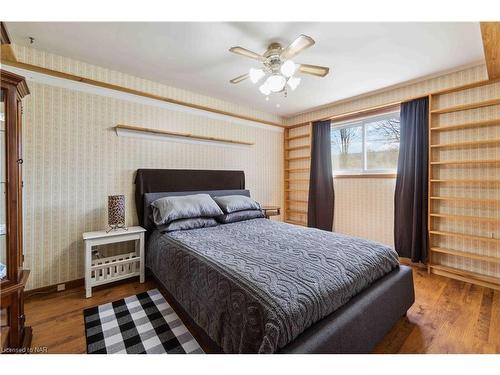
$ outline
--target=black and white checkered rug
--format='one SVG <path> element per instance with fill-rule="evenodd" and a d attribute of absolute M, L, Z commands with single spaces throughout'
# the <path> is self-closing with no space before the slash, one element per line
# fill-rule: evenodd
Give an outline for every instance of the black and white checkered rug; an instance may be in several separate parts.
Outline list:
<path fill-rule="evenodd" d="M 203 351 L 169 304 L 166 301 L 157 288 L 143 293 L 110 303 L 105 304 L 84 310 L 84 314 L 87 345 L 87 353 L 203 353 Z"/>

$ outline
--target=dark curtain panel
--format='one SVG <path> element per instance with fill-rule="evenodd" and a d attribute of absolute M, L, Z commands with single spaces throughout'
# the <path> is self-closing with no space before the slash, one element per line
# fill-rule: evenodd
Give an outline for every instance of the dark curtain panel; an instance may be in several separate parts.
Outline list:
<path fill-rule="evenodd" d="M 394 227 L 395 237 L 395 249 L 400 256 L 410 258 L 414 262 L 427 262 L 428 235 L 427 231 L 428 199 L 428 98 L 426 97 L 401 104 L 400 121 L 400 146 L 395 194 L 395 223 Z"/>
<path fill-rule="evenodd" d="M 331 121 L 320 121 L 313 123 L 312 128 L 311 161 L 309 189 L 308 212 L 308 226 L 332 232 L 334 209 L 334 193 L 331 154 Z"/>

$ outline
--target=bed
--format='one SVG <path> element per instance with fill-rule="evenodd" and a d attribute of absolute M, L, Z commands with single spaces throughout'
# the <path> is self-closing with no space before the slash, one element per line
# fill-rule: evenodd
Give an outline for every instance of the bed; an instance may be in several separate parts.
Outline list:
<path fill-rule="evenodd" d="M 203 336 L 222 353 L 368 353 L 405 313 L 415 300 L 411 268 L 400 265 L 394 251 L 378 243 L 348 236 L 264 219 L 256 219 L 221 225 L 214 227 L 164 233 L 157 231 L 151 220 L 151 202 L 162 197 L 204 193 L 214 196 L 235 195 L 250 196 L 242 171 L 148 170 L 140 169 L 136 176 L 136 203 L 139 221 L 148 231 L 146 249 L 146 266 L 189 320 L 194 336 Z"/>

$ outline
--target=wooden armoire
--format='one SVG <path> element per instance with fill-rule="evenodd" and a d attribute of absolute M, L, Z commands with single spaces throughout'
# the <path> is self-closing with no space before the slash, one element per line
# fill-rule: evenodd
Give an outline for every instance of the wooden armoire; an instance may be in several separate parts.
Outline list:
<path fill-rule="evenodd" d="M 22 138 L 21 134 L 22 106 L 22 99 L 30 93 L 24 77 L 0 69 L 1 88 L 0 99 L 0 183 L 1 187 L 0 202 L 0 283 L 1 353 L 8 353 L 25 352 L 30 345 L 32 335 L 31 328 L 25 326 L 24 305 L 24 290 L 29 274 L 28 270 L 23 269 L 22 190 L 23 186 L 22 175 Z"/>

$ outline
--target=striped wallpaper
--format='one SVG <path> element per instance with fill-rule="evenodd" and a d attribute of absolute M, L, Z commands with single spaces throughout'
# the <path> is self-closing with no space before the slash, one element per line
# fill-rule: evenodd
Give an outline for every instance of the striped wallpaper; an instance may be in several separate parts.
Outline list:
<path fill-rule="evenodd" d="M 245 171 L 247 184 L 254 198 L 263 203 L 281 204 L 283 180 L 283 132 L 281 128 L 248 126 L 225 121 L 95 94 L 28 81 L 31 94 L 24 101 L 24 126 L 23 130 L 24 148 L 24 239 L 25 267 L 32 270 L 27 289 L 37 288 L 83 277 L 83 232 L 104 229 L 107 223 L 107 196 L 113 194 L 125 194 L 127 199 L 126 216 L 128 226 L 137 223 L 133 193 L 134 170 L 143 168 L 241 169 Z M 138 89 L 179 95 L 182 99 L 202 104 L 217 105 L 223 109 L 276 121 L 276 117 L 258 113 L 249 109 L 206 99 L 198 101 L 199 96 L 124 75 L 39 51 L 17 48 L 19 60 L 79 73 L 84 72 L 94 78 L 128 84 Z M 254 142 L 255 146 L 234 148 L 209 144 L 192 144 L 116 136 L 112 128 L 118 123 Z"/>
<path fill-rule="evenodd" d="M 347 99 L 317 108 L 285 119 L 285 124 L 291 125 L 305 122 L 349 112 L 386 104 L 407 99 L 412 97 L 423 96 L 435 91 L 487 79 L 487 73 L 485 65 L 480 65 L 431 78 L 419 80 L 413 83 L 399 85 L 393 88 L 389 88 Z"/>
<path fill-rule="evenodd" d="M 334 230 L 340 232 L 369 239 L 393 246 L 394 200 L 395 178 L 343 178 L 334 180 L 335 196 Z M 284 121 L 287 125 L 291 125 L 340 114 L 386 104 L 429 93 L 438 90 L 487 79 L 486 66 L 480 65 L 463 70 L 423 80 L 405 85 L 359 96 L 288 118 Z M 475 91 L 476 98 L 486 95 L 487 89 L 483 88 Z M 455 97 L 449 100 L 460 100 Z M 303 178 L 309 178 L 305 174 Z"/>

